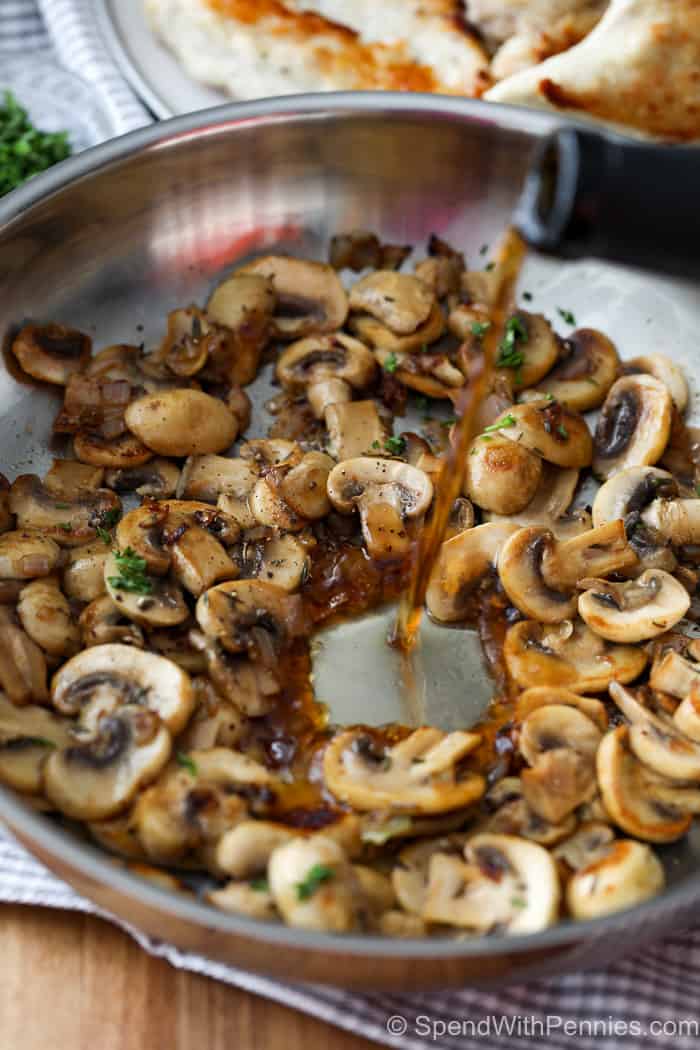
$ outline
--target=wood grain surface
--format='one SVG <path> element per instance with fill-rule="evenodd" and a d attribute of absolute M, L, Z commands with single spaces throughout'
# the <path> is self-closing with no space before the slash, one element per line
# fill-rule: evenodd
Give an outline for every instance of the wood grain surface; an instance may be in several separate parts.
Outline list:
<path fill-rule="evenodd" d="M 366 1050 L 377 1045 L 342 1032 L 309 1017 L 209 979 L 176 970 L 166 962 L 146 955 L 126 934 L 102 920 L 80 914 L 0 904 L 2 947 L 0 954 L 0 1050 L 174 1050 L 327 1050 Z"/>

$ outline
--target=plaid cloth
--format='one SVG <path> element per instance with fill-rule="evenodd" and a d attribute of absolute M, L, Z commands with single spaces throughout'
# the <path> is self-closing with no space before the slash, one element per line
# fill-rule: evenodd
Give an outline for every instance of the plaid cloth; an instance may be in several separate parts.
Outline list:
<path fill-rule="evenodd" d="M 697 1050 L 700 1045 L 700 929 L 679 934 L 606 969 L 514 985 L 496 992 L 465 988 L 424 994 L 362 995 L 329 988 L 281 982 L 245 972 L 151 940 L 137 930 L 104 913 L 52 875 L 9 837 L 0 833 L 0 901 L 93 912 L 120 924 L 146 951 L 168 960 L 173 966 L 217 979 L 305 1012 L 344 1029 L 386 1045 L 409 1050 L 534 1050 L 544 1045 L 550 1050 Z M 52 45 L 65 65 L 93 84 L 117 121 L 120 132 L 148 123 L 150 117 L 122 79 L 105 50 L 91 12 L 90 0 L 7 0 L 0 0 L 0 67 L 3 51 L 50 49 Z"/>

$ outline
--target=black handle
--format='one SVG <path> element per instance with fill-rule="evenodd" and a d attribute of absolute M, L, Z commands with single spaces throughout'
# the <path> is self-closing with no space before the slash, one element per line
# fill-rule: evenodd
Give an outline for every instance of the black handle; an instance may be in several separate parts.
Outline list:
<path fill-rule="evenodd" d="M 591 256 L 665 273 L 700 280 L 700 148 L 637 143 L 594 132 L 566 128 L 552 134 L 539 146 L 514 215 L 514 224 L 531 247 L 569 259 Z"/>

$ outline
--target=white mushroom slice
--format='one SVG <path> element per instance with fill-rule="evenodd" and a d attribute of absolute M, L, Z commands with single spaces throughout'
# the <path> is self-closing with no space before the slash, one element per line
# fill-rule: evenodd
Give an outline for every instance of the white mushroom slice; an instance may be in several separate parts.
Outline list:
<path fill-rule="evenodd" d="M 181 538 L 186 529 L 194 527 L 204 529 L 222 544 L 229 545 L 235 542 L 241 533 L 237 522 L 222 510 L 214 508 L 205 502 L 190 500 L 161 500 L 148 502 L 124 515 L 117 527 L 116 536 L 118 545 L 123 553 L 128 551 L 144 560 L 147 573 L 161 576 L 166 574 L 171 565 L 172 557 L 172 545 Z"/>
<path fill-rule="evenodd" d="M 197 597 L 218 581 L 238 577 L 239 570 L 222 545 L 210 532 L 199 526 L 193 526 L 185 529 L 181 536 L 172 543 L 172 570 L 179 583 L 192 594 Z"/>
<path fill-rule="evenodd" d="M 107 594 L 123 615 L 140 625 L 159 627 L 174 626 L 184 622 L 190 615 L 179 586 L 161 578 L 152 578 L 141 571 L 133 576 L 124 574 L 124 559 L 130 559 L 129 565 L 143 560 L 128 553 L 128 548 L 123 553 L 111 553 L 104 565 L 104 576 Z"/>
<path fill-rule="evenodd" d="M 11 622 L 5 620 L 0 607 L 0 687 L 14 704 L 23 705 L 32 701 L 42 703 L 48 700 L 46 660 L 40 647 L 21 629 Z"/>
<path fill-rule="evenodd" d="M 70 723 L 41 707 L 30 705 L 19 707 L 0 693 L 0 782 L 24 794 L 39 795 L 42 790 L 42 766 L 53 749 L 66 747 L 70 742 Z"/>
<path fill-rule="evenodd" d="M 91 354 L 91 339 L 80 331 L 56 324 L 43 326 L 28 324 L 23 326 L 15 337 L 11 346 L 12 352 L 25 372 L 35 378 L 55 385 L 65 385 L 72 374 L 80 371 L 87 363 Z"/>
<path fill-rule="evenodd" d="M 692 692 L 700 685 L 700 662 L 693 658 L 697 654 L 689 649 L 683 655 L 670 648 L 662 653 L 653 663 L 650 676 L 650 685 L 654 690 L 669 694 L 682 700 Z"/>
<path fill-rule="evenodd" d="M 238 273 L 226 279 L 214 290 L 207 303 L 206 314 L 211 321 L 233 333 L 232 346 L 227 346 L 223 361 L 219 360 L 222 352 L 211 351 L 205 371 L 209 372 L 212 363 L 218 372 L 225 366 L 226 376 L 231 382 L 242 385 L 252 382 L 257 373 L 261 354 L 269 339 L 273 312 L 275 307 L 275 296 L 271 279 L 261 274 Z"/>
<path fill-rule="evenodd" d="M 542 470 L 542 459 L 521 445 L 501 435 L 484 435 L 475 439 L 466 458 L 463 491 L 475 504 L 484 509 L 500 515 L 511 515 L 524 510 L 535 496 L 541 480 Z"/>
<path fill-rule="evenodd" d="M 615 472 L 598 490 L 595 496 L 592 509 L 593 521 L 596 527 L 618 519 L 627 519 L 630 515 L 641 514 L 657 497 L 678 495 L 678 486 L 669 472 L 650 466 L 636 466 L 625 468 Z"/>
<path fill-rule="evenodd" d="M 249 717 L 260 717 L 270 712 L 281 689 L 281 682 L 275 671 L 276 662 L 273 642 L 267 640 L 264 635 L 257 635 L 261 658 L 267 659 L 268 663 L 254 662 L 244 656 L 235 655 L 203 636 L 203 648 L 208 674 L 219 693 Z"/>
<path fill-rule="evenodd" d="M 152 459 L 146 464 L 133 467 L 107 470 L 105 474 L 105 485 L 120 494 L 129 493 L 161 499 L 172 497 L 175 493 L 179 483 L 180 471 L 176 464 L 165 458 L 157 457 Z"/>
<path fill-rule="evenodd" d="M 603 640 L 580 621 L 571 624 L 570 620 L 551 628 L 528 619 L 514 625 L 508 630 L 504 646 L 504 657 L 509 672 L 517 684 L 523 688 L 539 685 L 564 687 L 575 692 L 601 692 L 613 681 L 626 683 L 635 680 L 644 668 L 649 657 L 641 647 L 614 645 Z"/>
<path fill-rule="evenodd" d="M 432 289 L 416 276 L 385 270 L 377 270 L 355 283 L 351 290 L 349 300 L 351 310 L 371 315 L 397 335 L 410 335 L 426 321 L 435 303 L 435 295 Z"/>
<path fill-rule="evenodd" d="M 97 529 L 103 521 L 121 513 L 121 500 L 108 489 L 85 491 L 70 503 L 49 493 L 36 475 L 20 475 L 12 484 L 10 492 L 10 508 L 16 516 L 18 529 L 38 530 L 44 538 L 50 538 L 61 547 L 72 547 L 95 539 Z"/>
<path fill-rule="evenodd" d="M 269 821 L 259 820 L 252 821 L 247 820 L 226 831 L 219 841 L 216 848 L 216 861 L 220 870 L 235 879 L 247 879 L 266 871 L 269 860 L 274 850 L 279 846 L 299 837 L 300 833 L 289 827 Z"/>
<path fill-rule="evenodd" d="M 198 676 L 191 679 L 196 705 L 184 731 L 178 735 L 178 747 L 186 751 L 207 749 L 219 746 L 236 748 L 244 735 L 246 720 L 239 708 L 227 698 L 219 694 L 208 677 Z"/>
<path fill-rule="evenodd" d="M 647 569 L 638 578 L 621 583 L 616 583 L 604 580 L 584 579 L 579 582 L 579 586 L 588 588 L 579 596 L 578 609 L 581 618 L 598 634 L 609 641 L 634 643 L 656 637 L 670 629 L 683 618 L 690 605 L 690 596 L 684 586 L 668 573 L 657 569 Z"/>
<path fill-rule="evenodd" d="M 549 462 L 566 469 L 578 469 L 590 465 L 593 453 L 591 436 L 585 421 L 580 415 L 571 411 L 557 401 L 543 399 L 512 405 L 504 416 L 493 424 L 493 432 L 499 431 L 506 437 L 519 443 Z"/>
<path fill-rule="evenodd" d="M 311 451 L 298 458 L 291 456 L 278 465 L 269 468 L 253 489 L 249 504 L 257 523 L 289 531 L 299 531 L 310 521 L 323 517 L 331 510 L 326 490 L 327 479 L 334 463 L 330 457 L 318 451 Z"/>
<path fill-rule="evenodd" d="M 183 456 L 220 452 L 231 446 L 239 430 L 237 418 L 222 401 L 200 390 L 181 388 L 146 395 L 131 402 L 125 412 L 125 422 L 129 429 L 146 446 L 157 454 L 167 456 Z"/>
<path fill-rule="evenodd" d="M 323 771 L 326 787 L 342 802 L 364 811 L 387 808 L 397 809 L 406 814 L 426 814 L 439 813 L 463 807 L 478 799 L 484 792 L 484 780 L 480 775 L 469 772 L 460 777 L 456 768 L 460 759 L 475 749 L 482 739 L 478 734 L 458 731 L 446 735 L 436 729 L 423 728 L 415 731 L 398 743 L 388 747 L 361 729 L 349 729 L 333 738 L 324 752 Z"/>
<path fill-rule="evenodd" d="M 439 305 L 436 301 L 425 321 L 409 334 L 399 334 L 369 314 L 353 314 L 349 321 L 349 327 L 361 340 L 375 348 L 380 365 L 385 363 L 386 355 L 382 362 L 382 355 L 394 354 L 408 356 L 416 353 L 421 354 L 426 347 L 436 342 L 443 335 L 445 328 L 445 317 Z M 399 366 L 395 374 L 403 381 L 404 377 L 412 374 Z"/>
<path fill-rule="evenodd" d="M 93 600 L 83 611 L 78 622 L 84 647 L 91 647 L 108 643 L 117 643 L 144 648 L 144 636 L 140 628 L 129 619 L 108 595 L 105 594 Z"/>
<path fill-rule="evenodd" d="M 258 274 L 270 279 L 276 302 L 274 315 L 272 319 L 272 333 L 281 339 L 294 340 L 307 335 L 338 331 L 344 324 L 348 309 L 347 295 L 339 278 L 331 266 L 312 261 L 284 256 L 265 256 L 256 259 L 237 270 L 235 275 L 248 274 Z"/>
<path fill-rule="evenodd" d="M 216 846 L 226 832 L 249 817 L 249 807 L 264 809 L 274 796 L 270 786 L 274 782 L 270 773 L 260 764 L 244 754 L 225 748 L 213 748 L 184 754 L 178 751 L 178 764 L 171 764 L 151 787 L 139 796 L 134 811 L 134 822 L 140 843 L 151 860 L 157 863 L 172 863 L 191 860 L 204 865 L 217 876 L 223 875 L 216 863 Z"/>
<path fill-rule="evenodd" d="M 90 430 L 80 430 L 75 434 L 73 442 L 73 452 L 77 459 L 84 463 L 106 469 L 128 469 L 145 464 L 152 458 L 153 454 L 135 434 L 125 432 L 115 437 L 107 437 Z M 124 425 L 120 419 L 119 425 Z"/>
<path fill-rule="evenodd" d="M 397 862 L 391 873 L 392 886 L 397 899 L 403 909 L 410 914 L 421 915 L 425 902 L 427 889 L 428 871 L 431 859 L 437 853 L 444 855 L 450 854 L 461 857 L 467 838 L 466 833 L 445 835 L 438 838 L 424 838 L 403 848 L 398 855 Z"/>
<path fill-rule="evenodd" d="M 84 602 L 91 602 L 106 593 L 106 587 L 104 579 L 104 567 L 110 552 L 110 546 L 101 539 L 93 543 L 71 549 L 68 554 L 67 561 L 63 574 L 63 589 L 68 597 Z"/>
<path fill-rule="evenodd" d="M 624 831 L 636 838 L 657 843 L 673 842 L 682 837 L 689 829 L 692 819 L 691 814 L 665 800 L 659 799 L 650 783 L 649 772 L 633 753 L 629 745 L 629 727 L 620 726 L 604 735 L 597 756 L 597 772 L 600 790 L 605 807 L 611 819 Z"/>
<path fill-rule="evenodd" d="M 196 610 L 197 621 L 206 635 L 220 642 L 225 649 L 233 653 L 247 653 L 268 667 L 276 664 L 276 654 L 304 632 L 306 625 L 302 603 L 298 596 L 289 594 L 273 584 L 258 580 L 228 581 L 210 589 L 198 599 Z"/>
<path fill-rule="evenodd" d="M 694 741 L 700 743 L 700 685 L 695 684 L 688 695 L 683 699 L 673 714 L 674 722 L 684 735 Z"/>
<path fill-rule="evenodd" d="M 30 638 L 46 652 L 53 656 L 63 656 L 72 654 L 79 648 L 81 637 L 79 626 L 73 621 L 70 605 L 54 577 L 34 580 L 25 586 L 20 595 L 17 607 L 18 618 Z"/>
<path fill-rule="evenodd" d="M 626 467 L 652 465 L 660 459 L 670 437 L 672 401 L 667 388 L 652 376 L 640 375 L 620 377 L 612 386 L 604 403 L 595 433 L 593 469 L 596 474 L 606 478 Z"/>
<path fill-rule="evenodd" d="M 140 789 L 156 777 L 169 758 L 172 745 L 171 735 L 155 714 L 140 706 L 127 705 L 99 721 L 90 735 L 66 748 L 51 753 L 44 766 L 45 792 L 52 803 L 64 814 L 75 819 L 97 821 L 113 816 L 126 808 Z"/>
<path fill-rule="evenodd" d="M 248 511 L 242 521 L 237 514 L 233 515 L 242 527 L 253 527 L 255 520 L 247 506 L 248 499 L 259 477 L 258 471 L 248 462 L 240 458 L 231 458 L 209 454 L 190 457 L 186 462 L 181 473 L 177 491 L 177 499 L 198 500 L 215 502 L 222 496 L 230 497 L 231 501 L 236 501 L 243 511 Z"/>
<path fill-rule="evenodd" d="M 380 417 L 374 401 L 366 400 L 332 404 L 325 411 L 325 421 L 329 437 L 329 451 L 337 460 L 342 461 L 368 454 L 374 454 L 377 449 L 383 450 L 387 433 L 386 428 Z"/>
<path fill-rule="evenodd" d="M 327 491 L 333 507 L 342 513 L 350 513 L 356 508 L 360 515 L 361 528 L 368 552 L 373 558 L 382 559 L 398 558 L 408 552 L 410 541 L 405 526 L 405 520 L 419 517 L 427 511 L 433 496 L 433 486 L 427 475 L 417 468 L 402 462 L 380 458 L 359 457 L 337 464 L 328 476 Z"/>
<path fill-rule="evenodd" d="M 321 835 L 305 840 L 298 839 L 279 846 L 272 853 L 268 869 L 269 886 L 276 905 L 287 924 L 297 928 L 326 931 L 338 933 L 347 932 L 357 927 L 363 898 L 359 880 L 341 847 L 333 840 Z"/>
<path fill-rule="evenodd" d="M 92 647 L 78 654 L 64 664 L 52 679 L 52 703 L 62 714 L 77 715 L 80 725 L 93 728 L 102 716 L 114 713 L 125 705 L 138 705 L 155 713 L 173 734 L 177 734 L 185 727 L 194 707 L 194 696 L 189 676 L 173 662 L 151 652 L 145 652 L 134 647 L 115 643 Z"/>
<path fill-rule="evenodd" d="M 577 519 L 567 516 L 567 512 L 573 500 L 579 477 L 579 470 L 565 470 L 543 461 L 540 481 L 537 491 L 528 505 L 520 512 L 507 516 L 498 515 L 490 512 L 483 514 L 486 520 L 496 523 L 507 522 L 523 526 L 536 525 L 548 527 L 557 538 L 569 538 L 568 534 L 572 528 L 576 531 Z M 586 527 L 585 522 L 577 531 L 585 531 Z"/>
<path fill-rule="evenodd" d="M 576 826 L 576 817 L 572 814 L 567 815 L 559 823 L 551 823 L 533 810 L 524 797 L 520 777 L 505 777 L 494 785 L 488 792 L 484 800 L 487 808 L 495 810 L 479 825 L 478 830 L 496 834 L 512 835 L 534 841 L 544 846 L 552 846 L 571 835 Z"/>
<path fill-rule="evenodd" d="M 606 856 L 615 840 L 615 831 L 606 823 L 599 821 L 589 821 L 580 825 L 575 832 L 555 847 L 552 852 L 554 858 L 561 864 L 566 867 L 567 872 L 578 872 Z"/>
<path fill-rule="evenodd" d="M 675 546 L 681 546 L 687 544 L 697 544 L 700 540 L 700 499 L 655 499 L 642 513 L 642 519 L 644 523 L 657 531 L 663 537 Z"/>
<path fill-rule="evenodd" d="M 614 344 L 602 333 L 594 329 L 583 328 L 575 331 L 561 343 L 558 362 L 555 366 L 538 385 L 537 390 L 543 395 L 549 395 L 576 412 L 586 412 L 602 405 L 620 370 L 620 362 Z"/>
<path fill-rule="evenodd" d="M 600 730 L 585 714 L 571 705 L 550 704 L 536 709 L 527 716 L 522 724 L 519 736 L 520 752 L 532 768 L 522 770 L 521 779 L 523 796 L 531 808 L 546 821 L 556 825 L 581 804 L 591 799 L 596 793 L 595 755 L 602 736 Z"/>
<path fill-rule="evenodd" d="M 670 358 L 662 354 L 656 353 L 650 355 L 637 357 L 625 361 L 625 373 L 630 374 L 644 373 L 652 376 L 666 386 L 678 413 L 682 416 L 687 408 L 689 397 L 688 384 L 681 368 Z"/>
<path fill-rule="evenodd" d="M 292 535 L 272 536 L 263 546 L 256 574 L 260 579 L 279 587 L 288 593 L 298 590 L 305 578 L 308 570 L 309 560 L 306 548 Z"/>
<path fill-rule="evenodd" d="M 410 939 L 423 938 L 429 935 L 428 925 L 417 915 L 411 915 L 401 911 L 393 909 L 384 913 L 379 919 L 378 932 L 385 936 L 390 937 Z"/>
<path fill-rule="evenodd" d="M 428 921 L 445 923 L 484 933 L 497 931 L 512 934 L 533 933 L 552 925 L 557 920 L 560 897 L 559 881 L 556 866 L 549 852 L 536 843 L 505 835 L 481 834 L 470 839 L 464 851 L 465 861 L 439 853 L 433 856 L 430 863 L 428 885 L 422 917 Z"/>
<path fill-rule="evenodd" d="M 608 727 L 608 716 L 606 707 L 600 700 L 575 693 L 562 687 L 536 686 L 522 692 L 517 700 L 515 713 L 517 720 L 524 721 L 530 713 L 544 706 L 554 704 L 575 707 L 603 731 Z"/>
<path fill-rule="evenodd" d="M 603 856 L 574 874 L 567 884 L 566 893 L 567 908 L 574 918 L 584 920 L 612 914 L 639 904 L 659 894 L 664 889 L 665 879 L 663 867 L 651 848 L 643 843 L 625 839 L 616 841 Z"/>
<path fill-rule="evenodd" d="M 469 610 L 470 601 L 477 586 L 489 571 L 495 570 L 500 552 L 506 540 L 517 531 L 517 525 L 486 523 L 459 533 L 442 544 L 431 577 L 426 596 L 427 607 L 432 617 L 441 622 L 457 622 L 464 619 Z"/>
<path fill-rule="evenodd" d="M 104 478 L 104 469 L 72 460 L 54 459 L 51 468 L 45 476 L 43 484 L 46 490 L 54 496 L 71 501 L 78 498 L 83 494 L 93 492 L 102 486 Z"/>
<path fill-rule="evenodd" d="M 629 744 L 635 756 L 649 768 L 659 774 L 672 780 L 700 781 L 700 743 L 688 739 L 671 718 L 661 713 L 656 713 L 641 704 L 632 692 L 613 682 L 609 689 L 611 698 L 631 723 L 629 729 Z"/>
<path fill-rule="evenodd" d="M 520 529 L 505 542 L 498 561 L 499 578 L 508 596 L 521 612 L 543 623 L 557 623 L 575 616 L 578 600 L 576 585 L 579 580 L 594 573 L 603 576 L 637 563 L 636 556 L 628 545 L 624 525 L 620 520 L 563 541 L 558 541 L 548 528 L 533 526 Z"/>
<path fill-rule="evenodd" d="M 365 389 L 373 380 L 377 371 L 377 363 L 373 354 L 363 343 L 341 332 L 330 335 L 308 337 L 292 344 L 279 358 L 276 368 L 278 378 L 284 388 L 294 394 L 305 393 L 316 417 L 322 419 L 327 406 L 352 401 L 353 391 Z"/>
<path fill-rule="evenodd" d="M 208 891 L 205 895 L 206 900 L 215 907 L 225 912 L 246 915 L 257 920 L 268 920 L 278 918 L 278 913 L 272 896 L 269 890 L 266 879 L 261 878 L 243 882 L 232 881 L 222 888 Z"/>

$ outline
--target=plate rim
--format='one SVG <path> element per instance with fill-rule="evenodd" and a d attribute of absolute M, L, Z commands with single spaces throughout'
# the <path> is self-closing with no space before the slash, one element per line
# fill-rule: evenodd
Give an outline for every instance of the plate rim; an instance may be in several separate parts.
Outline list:
<path fill-rule="evenodd" d="M 125 42 L 114 18 L 112 7 L 113 0 L 95 0 L 95 18 L 109 54 L 119 71 L 130 86 L 158 119 L 167 120 L 178 115 L 140 72 L 133 61 Z"/>

